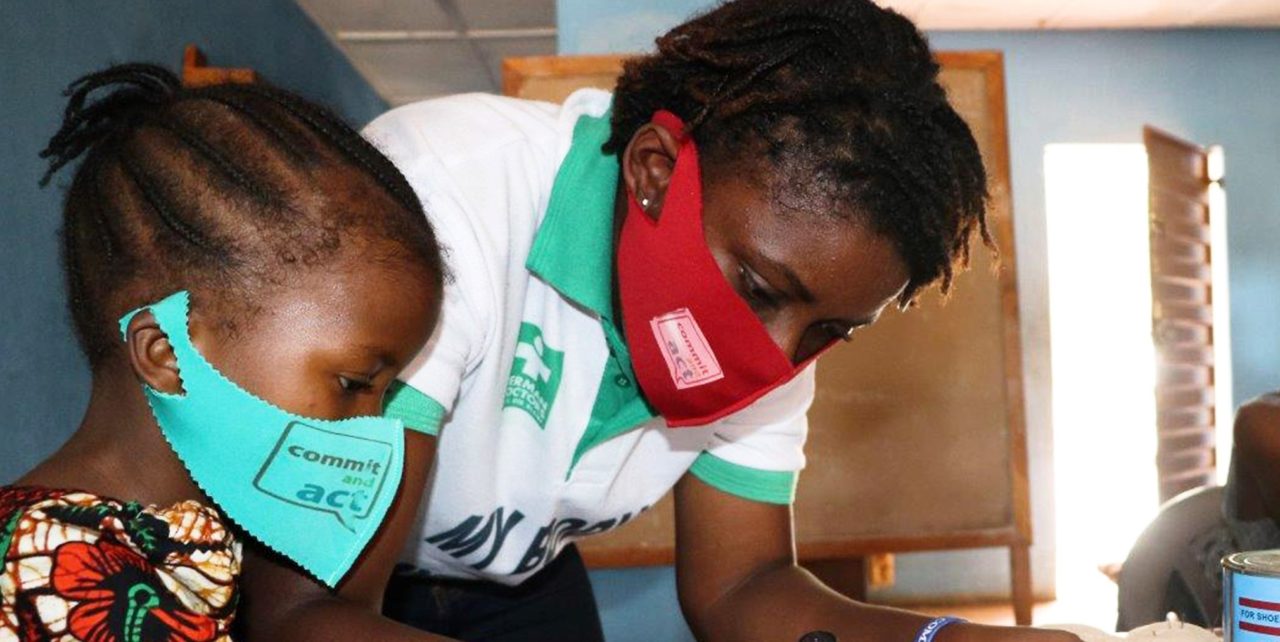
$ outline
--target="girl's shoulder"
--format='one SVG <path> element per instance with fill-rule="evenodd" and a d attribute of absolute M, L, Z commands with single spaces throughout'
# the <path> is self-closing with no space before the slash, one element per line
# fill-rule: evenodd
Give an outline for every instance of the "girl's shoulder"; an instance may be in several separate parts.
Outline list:
<path fill-rule="evenodd" d="M 217 511 L 196 501 L 185 501 L 163 508 L 121 501 L 81 491 L 27 486 L 2 486 L 0 492 L 0 640 L 12 632 L 19 639 L 47 639 L 69 634 L 76 639 L 90 639 L 92 632 L 115 631 L 122 640 L 129 629 L 154 632 L 146 639 L 171 639 L 169 633 L 191 640 L 223 640 L 229 635 L 237 598 L 242 548 Z"/>

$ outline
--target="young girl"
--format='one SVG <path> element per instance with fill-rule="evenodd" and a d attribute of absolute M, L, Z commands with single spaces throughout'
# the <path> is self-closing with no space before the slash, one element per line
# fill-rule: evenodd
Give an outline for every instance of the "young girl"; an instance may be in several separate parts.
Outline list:
<path fill-rule="evenodd" d="M 422 347 L 435 324 L 443 272 L 438 246 L 418 200 L 394 166 L 331 113 L 265 84 L 189 90 L 162 67 L 134 64 L 113 67 L 72 83 L 64 122 L 44 153 L 51 163 L 45 180 L 83 155 L 66 194 L 62 246 L 72 318 L 93 374 L 91 399 L 78 430 L 59 451 L 0 493 L 0 640 L 185 641 L 229 639 L 235 621 L 249 639 L 283 639 L 282 630 L 308 638 L 308 628 L 364 631 L 383 639 L 425 639 L 377 615 L 376 604 L 422 485 L 425 467 L 423 438 L 380 416 L 384 393 L 398 371 Z"/>

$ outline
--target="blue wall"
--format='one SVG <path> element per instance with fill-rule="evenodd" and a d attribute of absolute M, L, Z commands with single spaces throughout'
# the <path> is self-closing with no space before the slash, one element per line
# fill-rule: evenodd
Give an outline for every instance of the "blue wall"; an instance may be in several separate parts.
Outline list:
<path fill-rule="evenodd" d="M 198 43 L 216 66 L 251 66 L 271 80 L 331 106 L 361 125 L 387 107 L 295 3 L 285 0 L 116 0 L 109 2 L 58 0 L 7 0 L 0 3 L 0 230 L 0 308 L 5 314 L 0 337 L 0 484 L 13 480 L 50 453 L 76 428 L 87 400 L 88 373 L 74 343 L 66 313 L 56 247 L 56 231 L 60 223 L 61 190 L 36 186 L 45 165 L 36 157 L 58 125 L 65 102 L 60 91 L 74 78 L 115 62 L 147 60 L 178 69 L 184 44 Z M 69 173 L 53 184 L 66 185 Z"/>
<path fill-rule="evenodd" d="M 1150 123 L 1200 143 L 1223 145 L 1227 163 L 1228 231 L 1235 397 L 1239 401 L 1280 386 L 1280 268 L 1274 248 L 1280 247 L 1280 77 L 1280 30 L 1202 30 L 1198 31 L 1039 32 L 941 32 L 929 34 L 938 49 L 997 49 L 1005 54 L 1013 192 L 1024 341 L 1024 367 L 1028 376 L 1028 440 L 1035 538 L 1033 564 L 1038 593 L 1047 594 L 1052 587 L 1054 538 L 1051 403 L 1049 397 L 1048 298 L 1042 157 L 1045 144 L 1060 142 L 1140 142 L 1142 124 Z M 661 0 L 640 4 L 618 0 L 558 0 L 559 51 L 566 54 L 646 51 L 654 37 L 691 13 L 713 4 L 704 0 Z M 1008 591 L 1007 557 L 1000 551 L 899 555 L 897 586 L 876 595 L 877 599 L 900 602 L 951 596 L 998 596 Z M 593 575 L 611 642 L 688 638 L 649 637 L 646 630 L 680 630 L 671 568 L 598 572 Z"/>

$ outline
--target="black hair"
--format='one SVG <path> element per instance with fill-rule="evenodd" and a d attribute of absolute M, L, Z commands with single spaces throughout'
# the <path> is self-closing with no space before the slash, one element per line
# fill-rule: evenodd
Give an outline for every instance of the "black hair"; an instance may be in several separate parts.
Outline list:
<path fill-rule="evenodd" d="M 969 128 L 949 103 L 926 39 L 909 20 L 868 0 L 736 0 L 722 4 L 657 38 L 657 52 L 628 61 L 615 91 L 611 136 L 603 151 L 620 155 L 636 132 L 660 108 L 680 115 L 699 146 L 704 168 L 731 167 L 761 176 L 775 198 L 821 202 L 822 208 L 869 223 L 873 230 L 892 239 L 912 273 L 899 303 L 907 306 L 927 286 L 939 280 L 945 294 L 957 267 L 968 264 L 970 237 L 976 232 L 994 250 L 986 224 L 987 180 L 979 150 Z"/>
<path fill-rule="evenodd" d="M 122 64 L 82 77 L 67 87 L 68 101 L 61 126 L 41 154 L 50 164 L 40 183 L 44 186 L 63 167 L 83 156 L 64 198 L 61 250 L 71 314 L 80 345 L 94 369 L 121 344 L 114 321 L 129 310 L 180 289 L 191 289 L 193 297 L 217 307 L 225 328 L 234 332 L 237 319 L 254 312 L 261 293 L 344 252 L 363 252 L 365 260 L 398 261 L 424 268 L 438 292 L 445 274 L 440 249 L 418 198 L 395 166 L 342 120 L 325 109 L 284 90 L 265 84 L 227 84 L 187 89 L 171 71 L 151 64 Z"/>

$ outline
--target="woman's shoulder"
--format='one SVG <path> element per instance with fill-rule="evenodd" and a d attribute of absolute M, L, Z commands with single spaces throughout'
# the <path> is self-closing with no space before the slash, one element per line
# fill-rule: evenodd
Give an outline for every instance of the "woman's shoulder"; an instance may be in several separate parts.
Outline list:
<path fill-rule="evenodd" d="M 365 136 L 400 165 L 404 167 L 425 156 L 433 156 L 448 165 L 476 156 L 497 152 L 513 144 L 532 143 L 536 145 L 555 138 L 557 131 L 559 105 L 480 93 L 472 93 L 441 97 L 410 103 L 396 107 L 374 119 L 362 130 Z"/>
<path fill-rule="evenodd" d="M 429 99 L 398 106 L 377 117 L 364 128 L 363 134 L 399 165 L 403 171 L 425 158 L 430 158 L 446 166 L 462 165 L 472 160 L 487 162 L 490 155 L 510 156 L 513 146 L 545 157 L 547 163 L 555 165 L 566 150 L 578 117 L 585 114 L 596 116 L 606 113 L 611 103 L 610 93 L 595 89 L 582 89 L 573 93 L 561 104 L 480 93 L 461 94 Z"/>
<path fill-rule="evenodd" d="M 1265 393 L 1245 403 L 1246 408 L 1254 409 L 1260 412 L 1280 412 L 1280 390 Z"/>
<path fill-rule="evenodd" d="M 0 583 L 0 602 L 6 609 L 0 616 L 0 632 L 21 626 L 22 639 L 43 639 L 83 627 L 127 625 L 123 622 L 91 623 L 87 616 L 77 619 L 76 613 L 116 613 L 116 608 L 97 609 L 145 597 L 152 608 L 146 612 L 147 626 L 174 627 L 202 634 L 193 639 L 218 639 L 228 634 L 235 609 L 242 548 L 216 509 L 191 500 L 163 508 L 112 499 L 83 491 L 26 486 L 0 486 L 0 558 L 7 576 L 12 569 L 23 579 L 17 583 Z M 42 596 L 28 601 L 24 596 Z"/>
<path fill-rule="evenodd" d="M 1280 430 L 1280 391 L 1273 391 L 1259 396 L 1243 404 L 1237 412 L 1237 430 L 1241 424 L 1260 429 L 1266 428 L 1272 431 Z"/>

